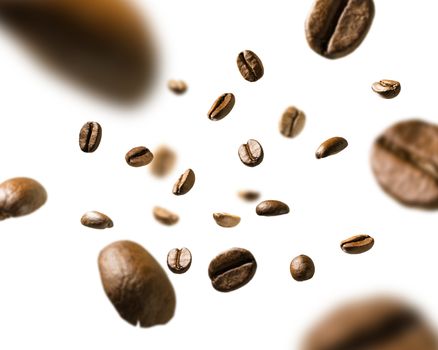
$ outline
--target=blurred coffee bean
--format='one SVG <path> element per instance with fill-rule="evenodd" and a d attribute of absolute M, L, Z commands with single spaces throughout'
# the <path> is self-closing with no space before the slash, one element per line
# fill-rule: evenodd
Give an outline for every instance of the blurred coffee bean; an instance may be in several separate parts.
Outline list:
<path fill-rule="evenodd" d="M 276 200 L 266 200 L 264 201 L 263 201 L 257 205 L 256 210 L 257 215 L 262 216 L 276 216 L 285 214 L 289 213 L 290 210 L 288 205 L 280 201 Z"/>
<path fill-rule="evenodd" d="M 246 201 L 253 201 L 257 200 L 260 196 L 260 192 L 252 190 L 243 190 L 238 192 L 238 196 L 242 199 Z"/>
<path fill-rule="evenodd" d="M 229 228 L 237 226 L 240 223 L 241 219 L 239 216 L 234 215 L 226 213 L 213 213 L 213 217 L 215 221 L 219 226 Z"/>
<path fill-rule="evenodd" d="M 258 166 L 263 160 L 264 156 L 264 152 L 262 147 L 260 143 L 256 140 L 250 139 L 247 143 L 240 146 L 238 150 L 238 154 L 241 162 L 247 166 L 252 167 Z"/>
<path fill-rule="evenodd" d="M 154 151 L 154 157 L 150 166 L 151 171 L 154 176 L 161 177 L 167 176 L 173 169 L 176 162 L 176 154 L 173 150 L 168 147 L 163 145 Z"/>
<path fill-rule="evenodd" d="M 147 165 L 152 161 L 154 157 L 151 151 L 147 148 L 143 146 L 139 146 L 132 149 L 126 153 L 125 158 L 127 164 L 133 167 L 139 167 Z"/>
<path fill-rule="evenodd" d="M 167 258 L 167 265 L 170 270 L 171 271 L 176 274 L 182 274 L 188 271 L 191 265 L 192 260 L 192 256 L 190 251 L 186 248 L 182 248 L 180 249 L 176 248 L 169 251 Z"/>
<path fill-rule="evenodd" d="M 234 106 L 235 102 L 235 98 L 233 94 L 231 93 L 225 93 L 220 96 L 215 101 L 210 109 L 207 114 L 210 120 L 217 121 L 222 119 L 228 115 L 230 113 Z"/>
<path fill-rule="evenodd" d="M 176 94 L 180 95 L 186 92 L 188 87 L 187 88 L 187 84 L 184 81 L 180 80 L 171 80 L 168 82 L 168 86 L 169 90 L 170 90 Z"/>
<path fill-rule="evenodd" d="M 401 84 L 397 81 L 385 79 L 384 79 L 374 83 L 373 84 L 371 89 L 382 97 L 386 99 L 391 99 L 395 97 L 400 93 L 401 89 Z"/>
<path fill-rule="evenodd" d="M 101 141 L 102 135 L 102 129 L 99 123 L 95 122 L 86 122 L 82 127 L 80 131 L 79 138 L 79 144 L 82 151 L 87 153 L 91 153 L 95 151 L 98 147 Z"/>
<path fill-rule="evenodd" d="M 314 275 L 315 271 L 315 267 L 312 259 L 305 255 L 299 255 L 292 260 L 290 266 L 290 272 L 293 278 L 297 281 L 305 281 L 311 279 Z"/>
<path fill-rule="evenodd" d="M 81 224 L 88 227 L 96 229 L 104 229 L 113 227 L 113 223 L 111 219 L 106 215 L 97 211 L 89 211 L 82 216 L 81 220 Z"/>
<path fill-rule="evenodd" d="M 195 174 L 192 169 L 188 169 L 182 174 L 174 185 L 173 190 L 173 194 L 178 195 L 183 195 L 189 192 L 193 186 L 195 182 Z"/>
<path fill-rule="evenodd" d="M 367 235 L 357 235 L 342 241 L 341 244 L 341 249 L 345 252 L 349 254 L 360 254 L 365 252 L 369 250 L 373 247 L 374 244 L 374 240 L 371 236 Z"/>
<path fill-rule="evenodd" d="M 323 142 L 318 148 L 315 154 L 316 158 L 319 159 L 327 157 L 338 153 L 345 149 L 348 145 L 348 141 L 341 137 L 333 137 Z"/>
<path fill-rule="evenodd" d="M 165 225 L 170 226 L 176 224 L 179 220 L 179 216 L 176 214 L 164 208 L 160 207 L 154 207 L 153 212 L 153 214 L 156 220 Z"/>
<path fill-rule="evenodd" d="M 254 82 L 260 79 L 264 74 L 264 68 L 262 63 L 259 57 L 255 53 L 250 50 L 245 50 L 238 54 L 237 61 L 237 65 L 239 70 L 241 74 L 244 79 L 250 82 Z"/>
<path fill-rule="evenodd" d="M 305 123 L 306 118 L 304 113 L 295 107 L 292 106 L 287 108 L 283 114 L 279 124 L 279 129 L 281 134 L 286 137 L 292 138 L 298 135 L 303 130 Z"/>

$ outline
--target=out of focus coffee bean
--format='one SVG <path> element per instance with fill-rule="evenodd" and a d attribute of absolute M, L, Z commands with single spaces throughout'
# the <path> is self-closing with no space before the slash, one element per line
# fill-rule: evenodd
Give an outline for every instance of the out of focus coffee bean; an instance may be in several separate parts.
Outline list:
<path fill-rule="evenodd" d="M 176 162 L 176 154 L 173 150 L 168 147 L 163 145 L 161 146 L 153 152 L 154 156 L 153 160 L 150 166 L 151 171 L 154 176 L 161 177 L 167 176 L 173 169 Z"/>
<path fill-rule="evenodd" d="M 250 82 L 254 82 L 260 79 L 264 74 L 264 68 L 262 63 L 259 57 L 253 52 L 249 50 L 246 50 L 238 54 L 237 61 L 237 65 L 239 70 L 241 74 L 244 79 Z"/>
<path fill-rule="evenodd" d="M 195 182 L 195 174 L 192 169 L 188 169 L 182 174 L 174 185 L 173 190 L 173 194 L 178 195 L 183 195 L 189 192 L 193 186 Z"/>
<path fill-rule="evenodd" d="M 374 239 L 371 236 L 367 235 L 358 235 L 351 237 L 341 242 L 341 249 L 345 252 L 349 254 L 360 254 L 365 252 L 369 250 L 373 247 L 374 243 Z"/>
<path fill-rule="evenodd" d="M 277 200 L 267 200 L 263 201 L 257 205 L 256 210 L 257 215 L 262 216 L 276 216 L 285 214 L 289 213 L 290 210 L 287 204 Z"/>
<path fill-rule="evenodd" d="M 176 94 L 180 95 L 186 92 L 188 87 L 187 88 L 187 84 L 184 81 L 180 80 L 171 80 L 168 82 L 168 86 L 169 90 L 170 90 Z"/>
<path fill-rule="evenodd" d="M 297 281 L 305 281 L 311 279 L 314 275 L 315 271 L 315 267 L 312 259 L 305 255 L 299 255 L 292 260 L 290 266 L 290 272 L 293 278 Z"/>
<path fill-rule="evenodd" d="M 143 146 L 139 146 L 132 149 L 126 153 L 125 158 L 127 164 L 133 167 L 139 167 L 144 166 L 148 164 L 152 161 L 154 157 L 151 151 L 147 148 Z"/>
<path fill-rule="evenodd" d="M 160 207 L 154 207 L 153 212 L 153 214 L 156 220 L 165 225 L 171 226 L 172 225 L 176 224 L 179 220 L 179 216 L 176 214 L 164 208 Z"/>
<path fill-rule="evenodd" d="M 286 137 L 292 138 L 298 135 L 303 130 L 305 123 L 306 118 L 304 113 L 295 107 L 292 106 L 287 108 L 283 114 L 279 124 L 279 129 L 281 134 Z"/>
<path fill-rule="evenodd" d="M 167 263 L 168 267 L 173 273 L 178 274 L 182 274 L 188 271 L 191 265 L 192 260 L 192 256 L 190 251 L 186 248 L 182 248 L 180 249 L 176 248 L 171 250 L 168 254 L 167 259 Z"/>
<path fill-rule="evenodd" d="M 239 216 L 234 215 L 226 213 L 215 213 L 214 212 L 213 217 L 215 221 L 219 226 L 228 228 L 237 226 L 240 223 L 241 219 Z"/>
<path fill-rule="evenodd" d="M 87 212 L 82 216 L 81 221 L 82 225 L 92 228 L 99 229 L 104 229 L 113 227 L 113 221 L 106 215 L 97 211 L 91 211 Z"/>
<path fill-rule="evenodd" d="M 264 156 L 264 152 L 262 147 L 260 143 L 256 140 L 250 139 L 246 144 L 242 144 L 239 148 L 238 153 L 240 159 L 243 164 L 250 167 L 254 167 L 260 164 L 263 160 Z"/>
<path fill-rule="evenodd" d="M 401 89 L 401 84 L 397 81 L 384 79 L 374 83 L 373 84 L 371 89 L 382 97 L 386 99 L 391 99 L 395 97 L 400 93 Z"/>
<path fill-rule="evenodd" d="M 316 158 L 319 159 L 327 157 L 338 153 L 345 149 L 348 145 L 348 141 L 341 137 L 333 137 L 323 142 L 318 148 L 315 154 Z"/>
<path fill-rule="evenodd" d="M 210 120 L 217 121 L 222 119 L 230 113 L 234 106 L 235 102 L 235 98 L 233 94 L 231 93 L 224 93 L 214 102 L 212 106 L 208 112 L 208 116 Z"/>
<path fill-rule="evenodd" d="M 252 190 L 243 190 L 238 192 L 238 196 L 244 200 L 247 201 L 253 201 L 257 200 L 260 196 L 260 192 Z"/>
<path fill-rule="evenodd" d="M 98 147 L 100 143 L 102 136 L 102 129 L 99 123 L 95 122 L 86 122 L 82 127 L 80 131 L 79 138 L 79 144 L 82 151 L 88 153 L 94 152 Z"/>

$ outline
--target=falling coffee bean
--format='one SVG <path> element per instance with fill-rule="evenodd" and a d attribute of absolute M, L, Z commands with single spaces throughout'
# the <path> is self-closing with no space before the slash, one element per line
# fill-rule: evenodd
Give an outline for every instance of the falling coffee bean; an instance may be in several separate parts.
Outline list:
<path fill-rule="evenodd" d="M 233 248 L 221 253 L 211 261 L 208 270 L 208 274 L 213 287 L 220 292 L 229 292 L 242 287 L 248 283 L 253 277 L 257 268 L 257 263 L 252 253 L 245 249 L 241 248 Z"/>
<path fill-rule="evenodd" d="M 213 213 L 213 217 L 215 221 L 219 226 L 229 228 L 237 226 L 240 223 L 241 219 L 239 216 L 234 215 L 226 213 Z"/>
<path fill-rule="evenodd" d="M 169 251 L 167 258 L 167 265 L 170 270 L 171 271 L 176 274 L 182 274 L 188 271 L 191 265 L 192 260 L 192 256 L 190 251 L 186 248 L 182 248 L 180 249 L 176 248 Z"/>
<path fill-rule="evenodd" d="M 276 216 L 285 214 L 289 213 L 290 210 L 287 204 L 277 200 L 267 200 L 263 201 L 257 205 L 256 210 L 257 215 L 262 216 Z"/>
<path fill-rule="evenodd" d="M 184 81 L 180 80 L 170 80 L 168 83 L 168 88 L 173 92 L 178 95 L 180 95 L 186 92 L 188 87 L 187 88 L 187 84 Z"/>
<path fill-rule="evenodd" d="M 97 211 L 89 211 L 82 216 L 81 220 L 81 224 L 88 227 L 96 229 L 104 229 L 113 227 L 113 223 L 111 219 L 106 215 Z"/>
<path fill-rule="evenodd" d="M 183 195 L 189 192 L 193 186 L 195 182 L 195 174 L 192 169 L 188 169 L 180 176 L 178 180 L 174 185 L 173 190 L 173 194 L 178 195 Z"/>
<path fill-rule="evenodd" d="M 241 74 L 244 79 L 250 82 L 254 82 L 258 80 L 263 76 L 264 72 L 264 68 L 262 63 L 259 57 L 253 52 L 249 50 L 246 50 L 238 54 L 237 61 L 237 65 L 239 70 Z"/>
<path fill-rule="evenodd" d="M 126 153 L 125 158 L 127 164 L 133 167 L 139 167 L 147 165 L 152 161 L 154 157 L 151 151 L 147 148 L 143 146 L 139 146 L 132 149 Z"/>
<path fill-rule="evenodd" d="M 99 123 L 95 122 L 86 122 L 82 127 L 80 131 L 79 138 L 79 144 L 82 151 L 88 153 L 94 152 L 98 147 L 100 143 L 102 135 L 102 129 Z"/>
<path fill-rule="evenodd" d="M 179 216 L 176 214 L 164 208 L 160 207 L 154 207 L 153 212 L 153 214 L 156 220 L 165 225 L 170 226 L 176 224 L 179 220 Z"/>
<path fill-rule="evenodd" d="M 238 154 L 241 162 L 247 166 L 252 167 L 258 166 L 263 160 L 264 156 L 264 152 L 262 147 L 258 141 L 251 139 L 247 143 L 240 146 L 238 150 Z"/>
<path fill-rule="evenodd" d="M 315 267 L 313 262 L 311 258 L 305 255 L 299 255 L 292 260 L 290 266 L 290 272 L 293 278 L 297 281 L 305 281 L 311 279 L 314 275 L 315 271 Z"/>
<path fill-rule="evenodd" d="M 318 148 L 315 154 L 316 158 L 319 159 L 327 157 L 338 153 L 345 149 L 348 145 L 348 144 L 347 140 L 341 137 L 333 137 L 323 142 Z"/>
<path fill-rule="evenodd" d="M 251 190 L 243 190 L 238 192 L 238 196 L 242 199 L 246 201 L 254 201 L 260 198 L 260 192 Z"/>
<path fill-rule="evenodd" d="M 176 154 L 173 150 L 168 147 L 163 145 L 161 146 L 153 152 L 154 157 L 151 163 L 150 169 L 152 174 L 157 177 L 163 177 L 168 175 L 173 169 L 176 162 Z"/>
<path fill-rule="evenodd" d="M 401 84 L 397 81 L 384 79 L 374 83 L 373 84 L 371 89 L 382 97 L 386 99 L 391 99 L 395 97 L 400 93 L 401 89 Z"/>
<path fill-rule="evenodd" d="M 341 249 L 345 252 L 349 254 L 360 254 L 365 252 L 369 250 L 373 247 L 374 243 L 374 239 L 371 236 L 367 235 L 358 235 L 351 237 L 341 242 Z"/>
<path fill-rule="evenodd" d="M 215 101 L 210 109 L 207 114 L 210 120 L 217 121 L 222 119 L 228 115 L 230 113 L 234 106 L 235 102 L 235 98 L 233 94 L 231 93 L 224 93 Z"/>
<path fill-rule="evenodd" d="M 279 129 L 281 134 L 286 137 L 292 138 L 298 135 L 303 130 L 305 123 L 306 118 L 304 113 L 295 107 L 292 106 L 287 108 L 283 114 L 279 124 Z"/>

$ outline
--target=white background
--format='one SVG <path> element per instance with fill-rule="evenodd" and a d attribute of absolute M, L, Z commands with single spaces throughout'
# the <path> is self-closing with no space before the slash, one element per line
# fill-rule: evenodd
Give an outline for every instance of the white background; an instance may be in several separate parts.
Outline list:
<path fill-rule="evenodd" d="M 0 222 L 0 349 L 240 349 L 296 349 L 307 329 L 327 310 L 343 299 L 383 292 L 403 296 L 421 308 L 433 322 L 438 323 L 438 304 L 436 280 L 437 213 L 404 208 L 380 191 L 369 168 L 369 151 L 375 137 L 393 122 L 414 116 L 437 122 L 436 88 L 438 53 L 436 49 L 436 7 L 434 1 L 376 0 L 376 15 L 370 31 L 361 46 L 349 56 L 333 61 L 320 57 L 309 48 L 304 37 L 304 22 L 312 2 L 299 0 L 273 1 L 137 0 L 140 11 L 148 14 L 161 48 L 162 64 L 156 92 L 148 102 L 130 109 L 116 107 L 90 97 L 51 74 L 5 31 L 0 31 L 0 108 L 1 120 L 0 155 L 0 181 L 17 176 L 33 177 L 45 185 L 49 195 L 47 204 L 32 215 Z M 164 266 L 168 250 L 186 245 L 193 253 L 193 265 L 185 275 L 169 275 L 178 296 L 175 316 L 167 325 L 146 329 L 132 327 L 120 318 L 103 292 L 97 266 L 97 255 L 105 245 L 124 238 L 143 244 Z M 236 246 L 251 249 L 259 265 L 255 276 L 247 286 L 226 295 L 212 289 L 206 270 L 211 259 L 221 251 Z M 126 165 L 124 155 L 131 147 L 143 145 L 153 149 L 164 142 L 178 151 L 178 162 L 174 172 L 164 180 L 153 179 L 147 168 L 133 168 Z M 257 217 L 254 204 L 243 203 L 235 193 L 244 188 L 261 190 L 263 199 L 278 199 L 290 204 L 291 214 L 278 217 Z M 259 55 L 265 66 L 265 76 L 254 84 L 240 77 L 235 61 L 238 52 L 249 48 Z M 280 116 L 290 104 L 302 109 L 308 117 L 304 131 L 295 139 L 284 138 L 277 129 Z M 99 121 L 104 129 L 101 145 L 95 153 L 85 155 L 78 147 L 78 133 L 84 122 Z M 237 148 L 251 137 L 260 141 L 266 153 L 263 163 L 254 169 L 243 166 L 237 155 Z M 315 261 L 316 273 L 312 280 L 298 284 L 289 276 L 290 259 L 300 254 L 307 254 Z M 359 233 L 370 234 L 377 240 L 373 250 L 358 256 L 347 255 L 338 247 L 341 240 Z M 221 122 L 212 122 L 205 116 L 213 101 L 223 92 L 233 92 L 237 98 L 234 110 Z M 344 136 L 349 142 L 348 148 L 338 155 L 317 161 L 313 154 L 320 143 L 331 136 Z M 88 210 L 100 210 L 114 219 L 114 228 L 102 231 L 81 227 L 80 216 Z M 399 80 L 403 86 L 400 95 L 392 100 L 381 99 L 370 90 L 372 82 L 384 78 Z M 196 183 L 191 192 L 178 198 L 171 193 L 173 183 L 189 166 L 196 172 Z M 154 220 L 150 211 L 157 204 L 179 213 L 181 220 L 175 227 L 164 227 Z M 232 229 L 220 228 L 211 217 L 218 210 L 242 216 L 240 225 Z M 175 96 L 165 88 L 169 78 L 186 79 L 190 88 L 184 96 Z"/>

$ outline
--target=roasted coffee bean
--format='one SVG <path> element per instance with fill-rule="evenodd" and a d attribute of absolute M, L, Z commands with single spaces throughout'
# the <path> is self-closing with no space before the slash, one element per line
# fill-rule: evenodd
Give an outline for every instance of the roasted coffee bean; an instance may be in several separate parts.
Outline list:
<path fill-rule="evenodd" d="M 286 137 L 292 138 L 296 136 L 303 130 L 305 123 L 306 118 L 304 113 L 295 107 L 292 106 L 287 108 L 285 112 L 284 112 L 280 121 L 279 126 L 280 133 Z"/>
<path fill-rule="evenodd" d="M 348 145 L 348 144 L 347 140 L 341 137 L 334 137 L 325 141 L 320 145 L 316 151 L 315 155 L 317 159 L 319 159 L 327 157 L 338 153 L 345 149 Z"/>
<path fill-rule="evenodd" d="M 168 82 L 168 86 L 169 90 L 170 90 L 176 94 L 180 95 L 181 94 L 185 93 L 187 90 L 187 85 L 184 81 L 180 80 L 171 80 Z"/>
<path fill-rule="evenodd" d="M 127 241 L 118 241 L 107 246 L 99 253 L 98 265 L 103 286 L 105 292 L 121 317 L 132 325 L 138 324 L 143 328 L 166 323 L 173 317 L 176 303 L 175 293 L 171 283 L 162 267 L 144 248 L 135 242 Z"/>
<path fill-rule="evenodd" d="M 102 129 L 99 123 L 95 122 L 86 122 L 82 127 L 80 131 L 79 138 L 79 145 L 82 151 L 88 153 L 94 152 L 98 147 L 100 143 L 102 135 Z"/>
<path fill-rule="evenodd" d="M 167 258 L 167 265 L 170 270 L 171 271 L 176 274 L 182 274 L 188 271 L 191 265 L 192 260 L 192 256 L 190 251 L 186 248 L 182 248 L 180 249 L 176 248 L 169 251 Z"/>
<path fill-rule="evenodd" d="M 0 184 L 0 220 L 3 220 L 12 217 L 24 216 L 33 212 L 40 208 L 47 200 L 47 192 L 41 184 L 35 180 L 28 178 L 20 177 L 22 178 L 12 178 Z"/>
<path fill-rule="evenodd" d="M 261 202 L 257 205 L 256 210 L 257 215 L 262 216 L 276 216 L 285 214 L 289 213 L 290 210 L 287 204 L 277 200 L 266 200 Z"/>
<path fill-rule="evenodd" d="M 332 59 L 342 57 L 352 52 L 358 47 L 365 37 L 371 25 L 374 15 L 374 4 L 372 0 L 315 0 L 306 22 L 305 28 L 306 32 L 306 38 L 309 45 L 313 50 L 324 57 Z"/>
<path fill-rule="evenodd" d="M 104 229 L 113 227 L 113 223 L 111 219 L 106 215 L 97 211 L 89 211 L 82 216 L 81 221 L 82 225 L 92 228 L 97 229 Z"/>
<path fill-rule="evenodd" d="M 386 296 L 378 296 L 345 303 L 331 312 L 320 321 L 316 325 L 307 335 L 300 349 L 305 350 L 357 350 L 361 349 L 374 350 L 434 350 L 438 348 L 437 337 L 436 333 L 417 310 L 399 299 Z"/>
<path fill-rule="evenodd" d="M 260 164 L 263 160 L 264 156 L 264 152 L 262 147 L 260 143 L 255 140 L 251 139 L 245 144 L 243 144 L 239 147 L 238 152 L 239 157 L 242 163 L 250 167 L 254 167 Z"/>
<path fill-rule="evenodd" d="M 311 279 L 314 275 L 315 271 L 315 267 L 313 262 L 311 258 L 305 255 L 299 255 L 292 260 L 290 266 L 290 272 L 293 278 L 297 281 L 305 281 Z"/>
<path fill-rule="evenodd" d="M 239 70 L 241 74 L 244 79 L 250 82 L 254 82 L 258 80 L 263 76 L 264 72 L 264 68 L 262 63 L 259 57 L 253 52 L 249 50 L 246 50 L 238 54 L 237 61 L 237 65 Z"/>
<path fill-rule="evenodd" d="M 360 254 L 365 252 L 369 250 L 373 247 L 374 243 L 374 239 L 371 236 L 367 235 L 358 235 L 351 237 L 341 242 L 341 249 L 345 252 L 349 254 Z"/>
<path fill-rule="evenodd" d="M 219 226 L 228 228 L 237 226 L 240 223 L 241 219 L 239 216 L 234 215 L 226 213 L 213 213 L 213 217 L 215 221 Z"/>
<path fill-rule="evenodd" d="M 139 167 L 147 165 L 152 161 L 154 157 L 151 151 L 147 148 L 143 146 L 139 146 L 132 149 L 126 153 L 125 158 L 127 164 L 133 167 Z"/>
<path fill-rule="evenodd" d="M 406 120 L 389 127 L 374 143 L 371 156 L 371 166 L 378 183 L 385 191 L 398 201 L 409 206 L 424 208 L 438 209 L 438 126 L 421 120 Z"/>
<path fill-rule="evenodd" d="M 154 207 L 153 212 L 153 214 L 156 220 L 165 225 L 171 226 L 172 225 L 176 224 L 179 220 L 179 216 L 176 214 L 164 208 L 160 207 Z"/>
<path fill-rule="evenodd" d="M 188 169 L 180 176 L 178 180 L 174 185 L 173 190 L 173 194 L 178 195 L 183 195 L 189 192 L 193 186 L 195 182 L 195 174 L 192 169 Z"/>
<path fill-rule="evenodd" d="M 238 192 L 238 196 L 244 200 L 249 201 L 254 201 L 260 198 L 260 193 L 256 191 L 250 190 L 243 190 Z"/>
<path fill-rule="evenodd" d="M 224 93 L 214 102 L 212 106 L 208 112 L 208 116 L 210 120 L 217 121 L 222 119 L 230 113 L 234 106 L 235 102 L 235 98 L 233 94 L 231 93 Z"/>
<path fill-rule="evenodd" d="M 252 253 L 245 249 L 241 248 L 233 248 L 221 253 L 211 261 L 208 270 L 208 274 L 214 288 L 221 292 L 229 292 L 242 287 L 248 283 L 253 277 L 257 268 L 257 263 Z"/>
<path fill-rule="evenodd" d="M 159 177 L 163 177 L 169 174 L 173 169 L 176 162 L 176 155 L 174 151 L 168 147 L 163 145 L 158 148 L 158 149 L 154 151 L 154 157 L 150 167 L 150 169 L 153 175 Z"/>
<path fill-rule="evenodd" d="M 391 99 L 395 97 L 400 93 L 401 89 L 401 84 L 397 81 L 384 79 L 374 83 L 373 84 L 371 89 L 382 97 L 386 99 Z"/>

